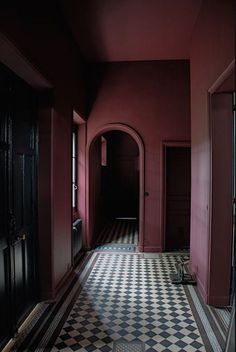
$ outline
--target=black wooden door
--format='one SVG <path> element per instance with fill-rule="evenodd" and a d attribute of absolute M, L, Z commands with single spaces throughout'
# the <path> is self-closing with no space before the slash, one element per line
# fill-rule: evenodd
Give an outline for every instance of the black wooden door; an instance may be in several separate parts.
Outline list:
<path fill-rule="evenodd" d="M 1 218 L 0 233 L 2 246 L 1 255 L 1 271 L 0 273 L 1 307 L 4 302 L 4 313 L 6 309 L 9 321 L 1 337 L 2 341 L 14 333 L 33 305 L 35 301 L 36 255 L 36 213 L 36 128 L 35 115 L 33 105 L 33 93 L 30 88 L 22 81 L 2 66 L 0 72 L 4 78 L 4 90 L 5 100 L 0 107 L 1 111 L 1 165 L 0 169 L 1 177 Z M 0 314 L 0 324 L 4 327 L 6 316 L 5 314 Z"/>

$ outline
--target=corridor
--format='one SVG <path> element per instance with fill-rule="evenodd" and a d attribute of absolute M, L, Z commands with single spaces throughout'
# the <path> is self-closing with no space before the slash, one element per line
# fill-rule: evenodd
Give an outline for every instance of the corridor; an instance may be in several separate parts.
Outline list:
<path fill-rule="evenodd" d="M 181 254 L 134 253 L 130 254 L 117 253 L 89 252 L 75 271 L 75 277 L 69 288 L 61 294 L 57 301 L 49 304 L 43 302 L 37 306 L 30 319 L 21 330 L 15 344 L 10 347 L 10 351 L 53 351 L 104 352 L 129 350 L 127 349 L 119 349 L 119 343 L 131 343 L 130 348 L 137 348 L 130 350 L 147 352 L 164 351 L 184 351 L 188 352 L 203 351 L 223 351 L 229 320 L 229 311 L 225 309 L 214 309 L 204 305 L 195 288 L 191 286 L 174 285 L 170 283 L 169 274 L 176 271 L 176 265 L 182 258 L 187 260 L 188 256 Z"/>
<path fill-rule="evenodd" d="M 235 40 L 235 5 L 233 0 L 149 0 L 127 0 L 123 1 L 101 0 L 3 1 L 0 7 L 0 294 L 0 352 L 204 352 L 233 352 L 235 348 L 235 323 L 236 145 Z"/>

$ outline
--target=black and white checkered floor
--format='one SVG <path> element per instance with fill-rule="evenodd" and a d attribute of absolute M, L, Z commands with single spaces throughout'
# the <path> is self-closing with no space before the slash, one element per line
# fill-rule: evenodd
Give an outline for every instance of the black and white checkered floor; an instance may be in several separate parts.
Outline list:
<path fill-rule="evenodd" d="M 169 271 L 175 271 L 175 266 L 178 256 L 161 255 L 156 259 L 146 259 L 139 255 L 118 255 L 100 254 L 83 288 L 74 305 L 72 310 L 57 339 L 53 351 L 72 351 L 89 352 L 96 351 L 107 352 L 112 351 L 113 342 L 122 338 L 127 341 L 139 340 L 145 342 L 146 352 L 163 351 L 205 351 L 204 346 L 185 294 L 183 287 L 172 285 L 169 280 Z"/>
<path fill-rule="evenodd" d="M 229 319 L 229 314 L 228 310 L 214 311 L 208 306 L 204 305 L 195 287 L 170 284 L 169 274 L 176 271 L 176 264 L 182 258 L 189 258 L 183 254 L 113 253 L 93 252 L 87 254 L 76 271 L 76 276 L 69 287 L 63 291 L 57 301 L 49 304 L 43 303 L 38 305 L 31 319 L 21 330 L 17 338 L 13 340 L 7 351 L 16 352 L 52 352 L 107 352 L 112 351 L 119 346 L 119 341 L 124 347 L 126 342 L 131 342 L 130 351 L 140 351 L 145 349 L 138 349 L 139 343 L 143 342 L 146 352 L 166 351 L 207 352 L 223 352 Z M 223 314 L 224 324 L 217 318 Z"/>
<path fill-rule="evenodd" d="M 138 223 L 136 218 L 117 218 L 112 220 L 106 224 L 98 237 L 97 244 L 132 244 L 137 245 L 138 241 Z"/>

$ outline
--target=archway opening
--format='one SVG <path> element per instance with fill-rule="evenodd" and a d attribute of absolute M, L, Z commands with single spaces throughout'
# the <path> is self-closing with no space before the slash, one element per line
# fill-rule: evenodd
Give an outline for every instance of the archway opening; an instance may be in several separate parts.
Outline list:
<path fill-rule="evenodd" d="M 140 250 L 142 250 L 142 236 L 140 236 L 140 227 L 142 230 L 143 216 L 143 206 L 142 201 L 143 185 L 143 154 L 137 141 L 128 132 L 116 129 L 112 130 L 108 130 L 102 131 L 94 138 L 90 146 L 89 153 L 89 222 L 88 239 L 89 247 L 105 244 L 127 244 L 138 245 Z"/>

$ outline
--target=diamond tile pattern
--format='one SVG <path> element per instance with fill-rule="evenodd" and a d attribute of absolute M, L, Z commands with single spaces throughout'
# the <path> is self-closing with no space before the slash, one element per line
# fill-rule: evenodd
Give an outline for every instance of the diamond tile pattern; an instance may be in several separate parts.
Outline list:
<path fill-rule="evenodd" d="M 113 342 L 121 339 L 127 341 L 144 341 L 146 352 L 163 351 L 186 351 L 190 352 L 199 351 L 205 351 L 205 349 L 183 288 L 184 287 L 170 284 L 169 273 L 176 271 L 175 264 L 181 257 L 175 255 L 160 254 L 156 259 L 143 258 L 142 254 L 118 254 L 98 253 L 96 262 L 79 295 L 66 322 L 63 327 L 52 351 L 107 352 L 113 351 Z"/>
<path fill-rule="evenodd" d="M 107 243 L 112 244 L 132 244 L 137 245 L 138 241 L 138 223 L 136 219 L 114 219 L 105 225 L 99 236 L 97 243 L 99 244 L 103 244 Z"/>

